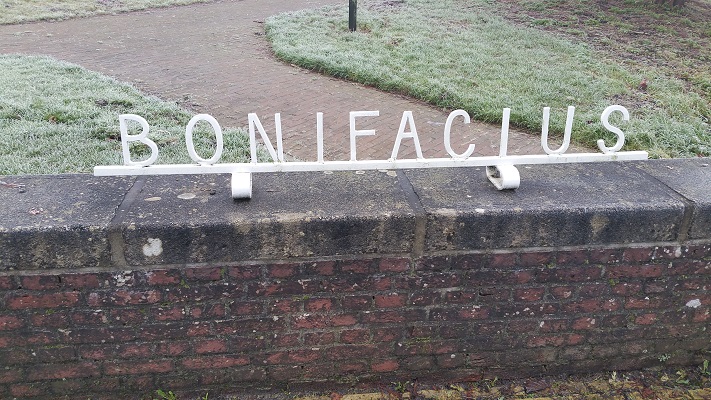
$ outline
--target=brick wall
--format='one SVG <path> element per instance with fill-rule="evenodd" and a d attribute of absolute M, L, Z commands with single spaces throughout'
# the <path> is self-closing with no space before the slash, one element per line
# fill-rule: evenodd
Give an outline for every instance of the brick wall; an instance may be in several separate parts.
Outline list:
<path fill-rule="evenodd" d="M 609 212 L 610 194 L 602 193 L 606 201 L 587 218 L 584 210 L 550 206 L 544 212 L 516 211 L 524 216 L 489 231 L 493 240 L 502 240 L 495 230 L 527 232 L 522 246 L 500 244 L 488 249 L 484 239 L 471 236 L 480 218 L 488 224 L 497 218 L 485 201 L 502 196 L 526 196 L 525 179 L 517 193 L 482 192 L 470 210 L 452 202 L 454 212 L 427 204 L 427 190 L 418 187 L 418 176 L 382 176 L 349 176 L 351 186 L 372 178 L 358 199 L 342 193 L 338 201 L 322 195 L 320 204 L 303 192 L 283 203 L 235 203 L 200 188 L 220 187 L 223 178 L 183 178 L 155 183 L 113 179 L 92 187 L 95 178 L 74 175 L 59 184 L 95 201 L 87 206 L 72 198 L 58 205 L 54 195 L 8 203 L 0 239 L 0 398 L 133 397 L 151 394 L 155 389 L 209 391 L 211 396 L 236 390 L 271 390 L 313 383 L 337 385 L 411 380 L 447 382 L 640 368 L 653 366 L 699 364 L 711 356 L 711 241 L 707 237 L 708 208 L 691 194 L 680 196 L 658 182 L 643 193 L 654 205 L 642 205 L 646 221 L 628 224 L 631 209 L 618 209 L 631 194 L 620 195 Z M 579 231 L 598 230 L 601 217 L 609 221 L 604 229 L 629 230 L 636 240 L 627 242 L 586 234 L 590 243 L 576 244 L 580 233 L 560 226 L 558 235 L 545 234 L 551 213 L 577 221 Z M 106 212 L 92 218 L 100 222 L 47 226 L 48 222 L 73 218 L 72 207 Z M 16 178 L 27 191 L 53 184 L 53 177 Z M 304 175 L 298 182 L 311 190 L 329 177 Z M 205 202 L 186 203 L 177 196 L 187 191 L 202 193 Z M 377 188 L 379 178 L 391 183 L 391 189 Z M 374 210 L 370 198 L 388 202 Z M 286 212 L 288 208 L 302 208 L 304 216 Z M 14 215 L 34 208 L 45 213 Z M 155 196 L 171 201 L 158 207 Z M 614 178 L 628 187 L 625 175 Z M 37 226 L 26 223 L 39 215 Z M 112 188 L 127 196 L 112 196 Z M 640 234 L 640 227 L 655 227 Z"/>

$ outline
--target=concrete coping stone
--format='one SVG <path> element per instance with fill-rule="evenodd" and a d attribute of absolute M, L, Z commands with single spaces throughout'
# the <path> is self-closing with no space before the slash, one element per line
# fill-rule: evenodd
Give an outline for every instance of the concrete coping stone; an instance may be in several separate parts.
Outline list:
<path fill-rule="evenodd" d="M 430 170 L 286 173 L 254 174 L 254 198 L 244 201 L 231 200 L 228 175 L 196 175 L 140 177 L 94 177 L 90 175 L 18 176 L 3 177 L 0 199 L 0 271 L 46 269 L 109 268 L 370 255 L 408 255 L 414 257 L 441 252 L 487 251 L 533 247 L 590 246 L 711 240 L 711 171 L 707 158 L 613 163 L 519 166 L 522 184 L 516 191 L 497 191 L 486 179 L 484 168 L 454 168 Z"/>

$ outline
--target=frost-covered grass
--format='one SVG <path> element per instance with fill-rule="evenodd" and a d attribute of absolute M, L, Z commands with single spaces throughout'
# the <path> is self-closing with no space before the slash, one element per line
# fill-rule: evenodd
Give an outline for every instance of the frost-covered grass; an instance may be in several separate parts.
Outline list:
<path fill-rule="evenodd" d="M 14 55 L 0 55 L 0 151 L 0 175 L 27 174 L 45 174 L 79 172 L 91 172 L 95 165 L 122 165 L 118 114 L 130 113 L 143 116 L 151 126 L 149 136 L 159 147 L 159 157 L 156 163 L 191 163 L 185 144 L 185 128 L 193 114 L 175 105 L 143 94 L 133 87 L 75 65 L 62 62 L 46 57 L 33 57 Z M 244 162 L 248 161 L 249 141 L 243 131 L 225 128 L 223 162 Z M 214 135 L 209 124 L 200 121 L 194 135 L 195 145 L 202 158 L 210 158 L 214 151 Z M 149 149 L 141 144 L 132 144 L 132 158 L 136 160 L 147 157 Z M 138 124 L 131 124 L 131 134 L 140 133 Z"/>
<path fill-rule="evenodd" d="M 94 0 L 63 0 L 59 2 L 53 2 L 37 0 L 5 0 L 0 3 L 1 10 L 0 15 L 0 24 L 9 24 L 42 20 L 57 20 L 101 14 L 108 14 L 174 5 L 183 5 L 211 1 L 209 0 L 123 0 L 119 1 L 111 0 L 98 1 Z"/>
<path fill-rule="evenodd" d="M 447 109 L 464 108 L 472 117 L 482 121 L 500 122 L 504 106 L 512 109 L 511 124 L 533 132 L 540 132 L 543 107 L 552 107 L 551 132 L 562 134 L 567 106 L 577 106 L 572 140 L 593 147 L 600 137 L 612 144 L 614 137 L 600 124 L 600 114 L 610 104 L 621 104 L 631 111 L 631 121 L 627 123 L 616 122 L 627 134 L 626 150 L 648 150 L 653 157 L 684 157 L 711 154 L 710 106 L 707 100 L 681 81 L 652 68 L 632 70 L 586 46 L 543 31 L 511 23 L 495 15 L 488 0 L 405 0 L 401 1 L 361 0 L 358 6 L 358 31 L 349 33 L 347 5 L 279 15 L 267 20 L 267 32 L 277 56 L 288 62 L 336 76 L 415 97 Z M 639 87 L 644 78 L 655 83 L 644 90 Z"/>

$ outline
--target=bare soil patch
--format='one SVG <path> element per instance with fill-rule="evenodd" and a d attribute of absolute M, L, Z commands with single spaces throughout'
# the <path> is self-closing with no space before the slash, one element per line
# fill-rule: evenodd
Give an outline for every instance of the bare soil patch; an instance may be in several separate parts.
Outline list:
<path fill-rule="evenodd" d="M 630 66 L 660 68 L 667 74 L 688 82 L 690 90 L 698 92 L 711 102 L 711 0 L 689 0 L 684 7 L 673 7 L 650 0 L 498 0 L 497 6 L 508 20 L 562 35 L 575 42 L 584 42 L 619 62 Z M 641 88 L 646 89 L 647 82 L 640 82 Z"/>

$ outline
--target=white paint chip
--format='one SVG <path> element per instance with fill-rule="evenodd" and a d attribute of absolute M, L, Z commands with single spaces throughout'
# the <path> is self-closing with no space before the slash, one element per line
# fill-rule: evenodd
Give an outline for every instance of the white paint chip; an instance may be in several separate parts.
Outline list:
<path fill-rule="evenodd" d="M 148 238 L 148 243 L 143 246 L 143 254 L 148 257 L 158 256 L 162 254 L 163 250 L 162 245 L 162 241 L 158 238 Z"/>
<path fill-rule="evenodd" d="M 177 196 L 178 198 L 187 200 L 192 199 L 196 197 L 195 193 L 183 193 Z"/>
<path fill-rule="evenodd" d="M 685 304 L 687 305 L 685 306 L 692 308 L 697 308 L 701 306 L 701 301 L 698 299 L 693 299 L 695 300 L 691 300 Z"/>

